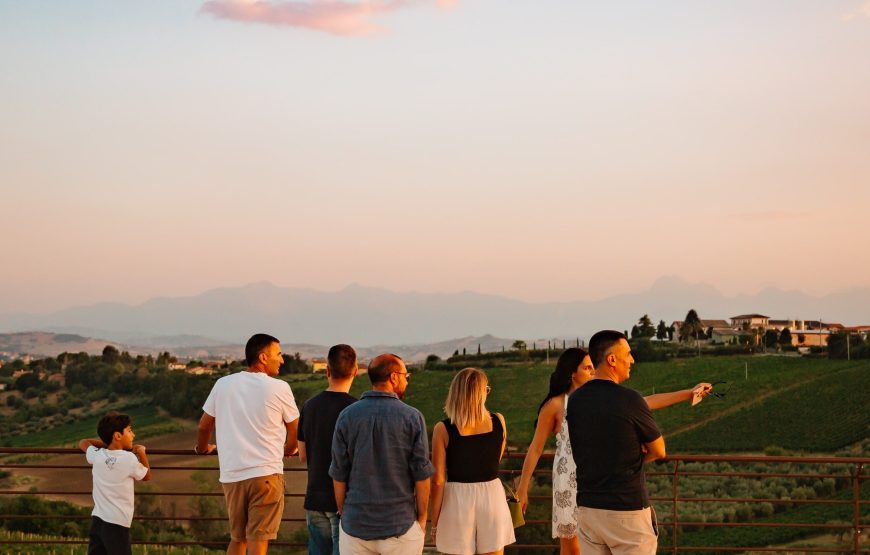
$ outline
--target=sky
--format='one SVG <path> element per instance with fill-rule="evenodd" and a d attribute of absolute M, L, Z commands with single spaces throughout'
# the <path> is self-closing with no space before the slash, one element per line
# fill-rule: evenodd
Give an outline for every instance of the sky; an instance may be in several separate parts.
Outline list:
<path fill-rule="evenodd" d="M 47 311 L 102 301 L 138 303 L 156 296 L 177 296 L 265 280 L 280 286 L 336 290 L 354 283 L 400 291 L 447 292 L 469 290 L 531 301 L 589 300 L 646 289 L 663 274 L 714 285 L 727 294 L 752 293 L 769 286 L 817 294 L 870 285 L 870 2 L 863 0 L 683 0 L 594 2 L 571 0 L 378 0 L 356 1 L 151 0 L 147 2 L 0 0 L 0 313 Z"/>

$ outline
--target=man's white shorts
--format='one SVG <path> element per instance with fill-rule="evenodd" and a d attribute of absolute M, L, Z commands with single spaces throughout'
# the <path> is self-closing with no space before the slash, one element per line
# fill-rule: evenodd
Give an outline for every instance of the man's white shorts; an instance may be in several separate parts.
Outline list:
<path fill-rule="evenodd" d="M 640 510 L 628 511 L 620 511 L 597 509 L 580 506 L 575 509 L 575 516 L 578 526 L 578 536 L 580 544 L 580 552 L 584 555 L 655 555 L 657 547 L 657 527 L 654 514 L 649 507 Z"/>
<path fill-rule="evenodd" d="M 340 526 L 339 541 L 339 552 L 343 555 L 420 555 L 423 549 L 425 537 L 425 533 L 421 528 L 418 522 L 414 521 L 408 531 L 403 536 L 376 540 L 365 540 L 349 535 Z"/>

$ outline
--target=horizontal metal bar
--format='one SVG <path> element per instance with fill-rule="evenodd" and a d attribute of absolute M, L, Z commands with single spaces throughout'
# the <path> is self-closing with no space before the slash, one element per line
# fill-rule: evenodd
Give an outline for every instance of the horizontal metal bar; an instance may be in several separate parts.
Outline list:
<path fill-rule="evenodd" d="M 804 523 L 759 522 L 686 522 L 680 521 L 676 525 L 691 527 L 749 527 L 772 528 L 804 528 L 827 529 L 847 529 L 851 530 L 855 527 L 851 524 L 826 524 Z M 674 527 L 673 521 L 657 521 L 658 525 L 663 526 Z"/>
<path fill-rule="evenodd" d="M 58 490 L 44 491 L 16 490 L 0 490 L 0 495 L 84 495 L 91 496 L 93 491 L 56 491 Z M 225 493 L 219 492 L 176 492 L 136 491 L 135 496 L 178 496 L 201 497 L 223 497 Z M 305 493 L 285 493 L 284 497 L 304 497 Z"/>
<path fill-rule="evenodd" d="M 90 465 L 65 465 L 43 464 L 0 464 L 0 468 L 21 469 L 61 469 L 84 470 L 89 470 L 93 467 Z M 218 471 L 219 467 L 178 466 L 162 466 L 156 465 L 149 468 L 152 470 L 177 470 L 196 471 L 203 470 Z M 307 472 L 307 468 L 284 468 L 284 472 Z"/>
<path fill-rule="evenodd" d="M 852 548 L 831 547 L 829 548 L 797 548 L 790 546 L 786 548 L 778 547 L 738 547 L 716 546 L 658 546 L 659 551 L 720 551 L 749 552 L 769 552 L 794 553 L 870 553 L 870 549 L 860 549 L 856 551 Z"/>
<path fill-rule="evenodd" d="M 854 500 L 817 499 L 807 500 L 756 498 L 677 498 L 676 502 L 699 502 L 744 503 L 761 503 L 766 502 L 774 504 L 815 504 L 822 505 L 826 504 L 837 505 L 854 505 Z M 674 497 L 650 497 L 651 501 L 674 502 Z M 870 504 L 870 500 L 860 500 L 859 504 Z"/>
<path fill-rule="evenodd" d="M 84 520 L 91 519 L 93 515 L 0 515 L 0 521 L 7 520 Z M 226 521 L 228 517 L 224 517 L 218 516 L 214 517 L 172 516 L 140 516 L 136 515 L 133 521 Z M 306 522 L 306 518 L 282 518 L 281 522 Z"/>
<path fill-rule="evenodd" d="M 856 477 L 852 475 L 840 474 L 819 474 L 797 473 L 783 473 L 737 472 L 722 472 L 708 471 L 704 472 L 686 471 L 682 471 L 672 472 L 646 472 L 646 476 L 666 476 L 671 477 L 675 475 L 686 477 L 749 477 L 772 478 L 827 478 L 851 480 Z M 865 476 L 861 475 L 857 479 L 865 479 L 870 478 L 870 475 Z"/>

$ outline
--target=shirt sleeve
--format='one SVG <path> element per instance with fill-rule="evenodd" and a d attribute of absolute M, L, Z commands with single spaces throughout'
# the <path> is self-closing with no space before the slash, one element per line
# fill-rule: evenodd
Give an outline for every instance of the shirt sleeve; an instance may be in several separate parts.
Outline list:
<path fill-rule="evenodd" d="M 335 480 L 341 482 L 347 482 L 349 477 L 351 466 L 351 460 L 348 452 L 348 448 L 346 436 L 347 432 L 345 422 L 347 421 L 340 414 L 334 431 L 331 450 L 332 454 L 331 461 L 328 472 L 329 476 Z"/>
<path fill-rule="evenodd" d="M 86 459 L 89 464 L 93 465 L 95 461 L 95 457 L 98 449 L 92 445 L 87 448 L 86 453 Z"/>
<path fill-rule="evenodd" d="M 299 418 L 300 414 L 290 387 L 288 383 L 282 381 L 283 386 L 281 393 L 281 398 L 282 414 L 284 422 L 289 423 Z"/>
<path fill-rule="evenodd" d="M 639 393 L 636 395 L 634 415 L 635 413 L 634 424 L 639 440 L 643 443 L 649 443 L 657 439 L 662 435 L 657 425 L 647 404 Z"/>
<path fill-rule="evenodd" d="M 219 387 L 220 379 L 214 385 L 211 390 L 203 406 L 203 411 L 213 417 L 217 416 L 216 415 L 216 398 L 215 390 Z"/>
<path fill-rule="evenodd" d="M 142 480 L 148 472 L 148 468 L 141 464 L 135 454 L 129 453 L 132 458 L 131 465 L 131 469 L 130 476 L 136 480 Z"/>
<path fill-rule="evenodd" d="M 434 474 L 434 467 L 431 462 L 429 456 L 429 448 L 424 417 L 418 410 L 414 424 L 414 433 L 411 457 L 409 465 L 414 482 L 423 480 L 430 477 Z"/>

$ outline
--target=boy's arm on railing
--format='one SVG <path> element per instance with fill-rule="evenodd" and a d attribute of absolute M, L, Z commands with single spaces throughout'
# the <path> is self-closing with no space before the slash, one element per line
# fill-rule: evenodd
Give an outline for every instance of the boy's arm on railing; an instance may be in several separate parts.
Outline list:
<path fill-rule="evenodd" d="M 147 473 L 145 475 L 142 479 L 142 481 L 148 481 L 151 479 L 150 464 L 147 458 L 145 445 L 138 444 L 133 446 L 132 452 L 137 458 L 142 465 L 148 469 Z"/>
<path fill-rule="evenodd" d="M 89 439 L 88 438 L 80 440 L 78 447 L 82 452 L 86 452 L 89 447 L 105 448 L 106 447 L 105 443 L 101 440 L 97 438 Z"/>

